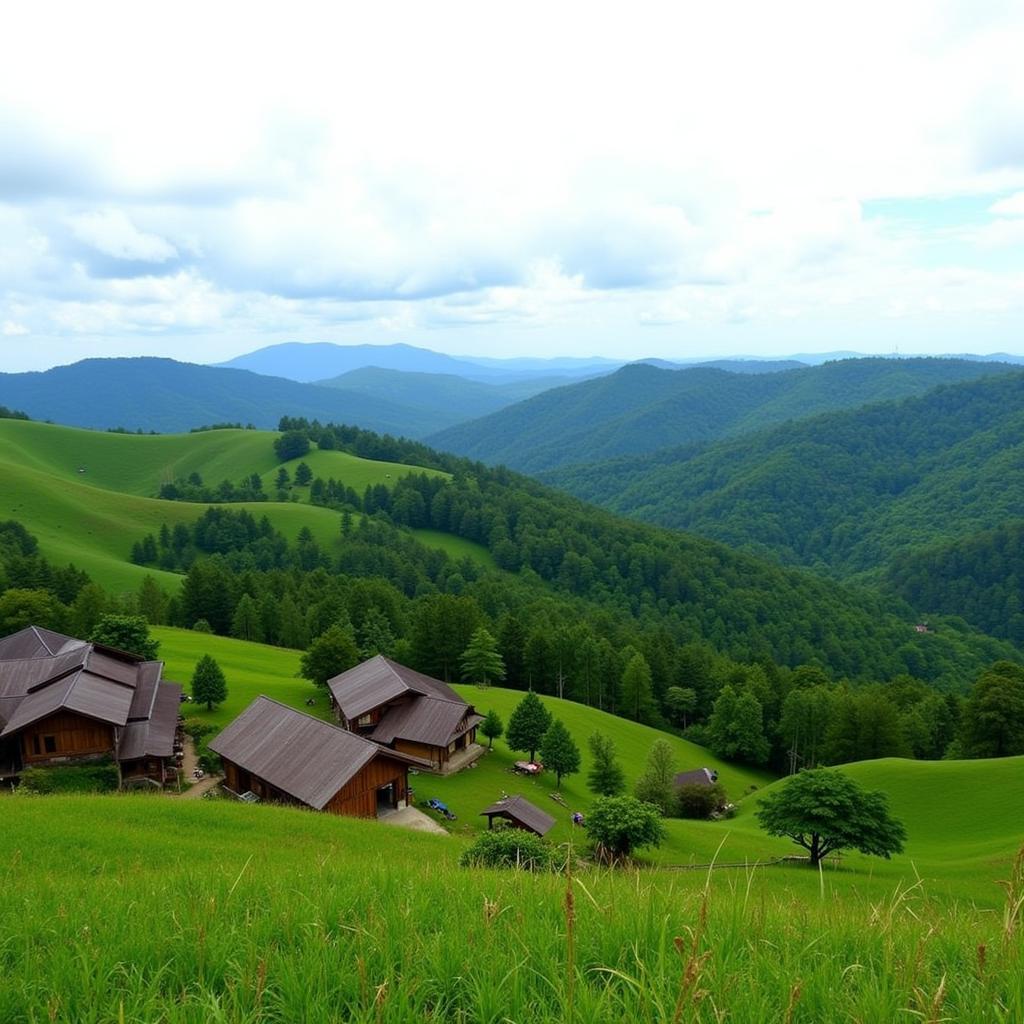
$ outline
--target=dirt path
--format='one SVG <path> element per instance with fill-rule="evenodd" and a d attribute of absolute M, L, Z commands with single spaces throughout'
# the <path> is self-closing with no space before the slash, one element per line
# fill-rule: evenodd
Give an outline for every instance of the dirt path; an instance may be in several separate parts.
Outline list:
<path fill-rule="evenodd" d="M 220 781 L 220 776 L 208 775 L 202 779 L 194 782 L 180 793 L 180 799 L 200 799 L 207 792 L 214 788 Z M 194 779 L 193 772 L 198 765 L 198 759 L 193 740 L 190 736 L 186 735 L 184 742 L 182 773 L 185 781 L 189 782 Z"/>

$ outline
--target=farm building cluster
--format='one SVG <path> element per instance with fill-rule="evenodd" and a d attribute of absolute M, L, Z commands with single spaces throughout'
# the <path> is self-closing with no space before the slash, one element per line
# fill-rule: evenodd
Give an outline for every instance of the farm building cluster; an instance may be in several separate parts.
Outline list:
<path fill-rule="evenodd" d="M 368 818 L 382 817 L 411 806 L 409 772 L 447 775 L 473 764 L 485 751 L 475 738 L 483 717 L 445 683 L 378 655 L 327 681 L 334 722 L 324 721 L 265 696 L 258 697 L 208 745 L 224 765 L 222 788 L 239 800 L 276 802 L 341 815 Z M 32 625 L 0 641 L 0 783 L 15 784 L 26 769 L 107 761 L 115 763 L 122 786 L 163 786 L 178 780 L 182 761 L 182 686 L 163 679 L 163 663 Z M 480 812 L 492 828 L 495 819 L 542 836 L 555 825 L 556 819 L 521 796 L 506 794 Z M 713 786 L 718 773 L 702 768 L 675 776 L 676 786 Z M 513 769 L 529 775 L 542 769 L 540 764 L 517 762 Z M 453 817 L 445 806 L 433 800 L 438 812 Z M 571 819 L 581 825 L 582 814 Z"/>

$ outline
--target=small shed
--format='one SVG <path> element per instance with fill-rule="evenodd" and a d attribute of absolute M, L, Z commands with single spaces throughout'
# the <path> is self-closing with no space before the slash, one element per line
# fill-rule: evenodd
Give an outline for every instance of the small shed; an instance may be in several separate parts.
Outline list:
<path fill-rule="evenodd" d="M 710 786 L 716 783 L 718 779 L 718 772 L 704 767 L 699 769 L 682 772 L 675 775 L 674 780 L 676 786 L 693 785 Z"/>
<path fill-rule="evenodd" d="M 554 818 L 519 795 L 502 798 L 483 810 L 480 816 L 488 816 L 489 828 L 493 827 L 494 817 L 505 819 L 515 827 L 543 836 L 556 824 Z"/>

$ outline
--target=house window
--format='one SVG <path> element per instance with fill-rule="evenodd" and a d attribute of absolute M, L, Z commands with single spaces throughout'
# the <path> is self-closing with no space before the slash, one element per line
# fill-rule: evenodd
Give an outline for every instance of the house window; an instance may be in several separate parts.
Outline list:
<path fill-rule="evenodd" d="M 357 719 L 357 725 L 361 727 L 372 725 L 373 719 L 372 712 L 362 715 Z"/>
<path fill-rule="evenodd" d="M 43 736 L 43 743 L 45 752 L 49 754 L 56 753 L 57 749 L 57 744 L 56 737 L 51 735 Z"/>

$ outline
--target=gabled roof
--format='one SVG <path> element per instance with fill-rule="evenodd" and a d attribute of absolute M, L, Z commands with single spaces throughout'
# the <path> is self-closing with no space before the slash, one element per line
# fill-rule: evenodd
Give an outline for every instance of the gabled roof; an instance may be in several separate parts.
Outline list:
<path fill-rule="evenodd" d="M 62 710 L 123 728 L 117 752 L 119 760 L 131 760 L 138 756 L 171 756 L 180 702 L 180 687 L 162 681 L 162 662 L 143 662 L 138 656 L 36 627 L 29 627 L 0 641 L 0 737 L 11 735 Z"/>
<path fill-rule="evenodd" d="M 260 696 L 251 704 L 209 744 L 211 750 L 297 800 L 321 811 L 338 791 L 375 757 L 382 755 L 410 764 L 425 765 L 420 759 L 406 757 L 346 730 L 303 713 L 264 696 Z"/>
<path fill-rule="evenodd" d="M 329 680 L 328 687 L 346 719 L 352 720 L 404 694 L 428 696 L 466 704 L 447 684 L 411 669 L 383 656 L 378 655 Z"/>
<path fill-rule="evenodd" d="M 31 659 L 52 656 L 70 647 L 84 647 L 86 642 L 41 627 L 29 626 L 0 640 L 0 661 Z"/>
<path fill-rule="evenodd" d="M 503 817 L 541 836 L 550 830 L 556 823 L 554 818 L 521 796 L 516 795 L 503 798 L 481 811 L 481 816 L 492 817 L 496 816 Z"/>
<path fill-rule="evenodd" d="M 713 785 L 717 777 L 712 771 L 706 768 L 698 769 L 679 773 L 675 775 L 674 779 L 676 786 L 689 785 Z"/>
<path fill-rule="evenodd" d="M 371 736 L 377 742 L 388 744 L 398 739 L 444 747 L 483 719 L 447 684 L 381 656 L 377 656 L 329 680 L 328 685 L 345 718 L 352 721 L 372 710 L 394 701 L 400 701 L 387 709 Z"/>

